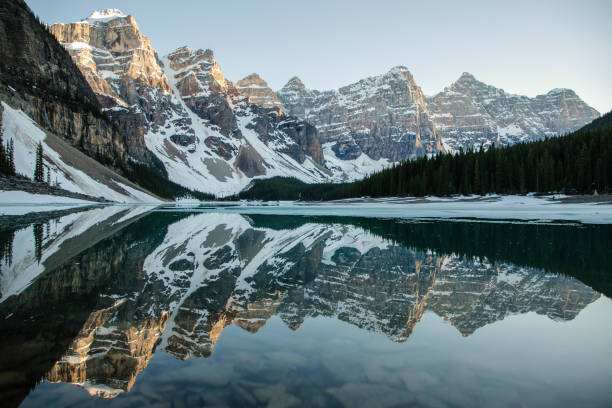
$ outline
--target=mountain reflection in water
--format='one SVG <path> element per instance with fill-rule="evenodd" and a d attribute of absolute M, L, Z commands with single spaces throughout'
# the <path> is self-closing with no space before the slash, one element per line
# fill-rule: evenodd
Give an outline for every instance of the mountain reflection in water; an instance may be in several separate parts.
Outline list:
<path fill-rule="evenodd" d="M 79 384 L 90 394 L 135 406 L 151 400 L 123 400 L 157 353 L 166 366 L 177 366 L 164 355 L 180 361 L 212 355 L 224 329 L 231 325 L 255 334 L 269 321 L 279 321 L 297 333 L 309 318 L 331 318 L 331 325 L 346 324 L 359 328 L 362 333 L 382 333 L 389 341 L 409 344 L 428 311 L 445 320 L 465 338 L 509 316 L 533 312 L 558 322 L 574 320 L 586 306 L 611 293 L 607 262 L 611 229 L 607 226 L 545 225 L 441 221 L 413 222 L 352 218 L 261 216 L 206 212 L 149 212 L 146 208 L 104 207 L 2 231 L 0 235 L 1 264 L 0 309 L 1 399 L 16 407 L 36 387 L 24 405 L 46 402 L 40 395 L 53 383 Z M 356 405 L 368 400 L 350 400 L 360 393 L 349 380 L 351 363 L 346 373 L 308 365 L 309 376 L 322 378 L 307 385 L 318 398 L 307 400 L 279 384 L 247 385 L 259 378 L 240 378 L 235 372 L 215 371 L 217 390 L 227 390 L 214 398 L 225 405 L 307 404 L 312 405 Z M 427 373 L 413 374 L 407 367 L 398 386 L 389 376 L 384 398 L 375 400 L 385 406 L 410 401 L 420 405 L 436 405 L 436 400 L 416 399 L 420 391 L 440 381 Z M 201 368 L 180 379 L 187 386 L 207 370 Z M 307 366 L 303 360 L 317 358 L 295 354 L 288 364 Z M 466 401 L 441 399 L 438 403 L 463 406 Z M 206 397 L 198 401 L 182 401 L 187 405 L 207 403 Z M 250 356 L 248 364 L 257 367 L 257 357 Z M 283 353 L 271 345 L 265 353 Z M 333 342 L 333 330 L 326 335 Z"/>

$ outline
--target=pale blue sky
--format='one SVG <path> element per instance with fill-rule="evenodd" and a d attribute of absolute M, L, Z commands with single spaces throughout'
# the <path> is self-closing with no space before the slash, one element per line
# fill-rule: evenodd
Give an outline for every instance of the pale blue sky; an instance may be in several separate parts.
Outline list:
<path fill-rule="evenodd" d="M 299 1 L 175 0 L 26 0 L 30 7 L 47 23 L 79 21 L 95 9 L 116 8 L 134 15 L 141 29 L 162 56 L 180 46 L 212 49 L 227 78 L 235 82 L 253 71 L 259 73 L 275 91 L 283 86 L 290 77 L 298 75 L 309 88 L 324 89 L 337 88 L 368 76 L 382 74 L 395 65 L 406 65 L 426 94 L 434 94 L 452 83 L 466 70 L 478 79 L 504 89 L 509 92 L 533 96 L 558 87 L 572 88 L 588 103 L 603 113 L 612 110 L 612 0 L 603 0 L 423 1 L 348 0 L 344 1 L 318 0 Z"/>

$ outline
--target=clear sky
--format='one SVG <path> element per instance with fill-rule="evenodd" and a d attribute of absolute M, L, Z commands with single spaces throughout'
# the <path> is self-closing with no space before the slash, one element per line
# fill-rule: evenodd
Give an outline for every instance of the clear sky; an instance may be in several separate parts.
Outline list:
<path fill-rule="evenodd" d="M 149 37 L 161 56 L 180 46 L 212 49 L 226 77 L 234 82 L 253 72 L 260 74 L 275 91 L 283 86 L 290 77 L 298 75 L 309 88 L 322 89 L 337 88 L 368 76 L 383 74 L 395 65 L 406 65 L 426 94 L 434 94 L 452 83 L 465 71 L 472 73 L 477 79 L 504 89 L 508 92 L 534 96 L 561 87 L 574 89 L 583 100 L 603 113 L 612 110 L 612 0 L 415 1 L 403 0 L 307 0 L 303 1 L 277 0 L 244 1 L 232 0 L 26 0 L 29 6 L 47 23 L 79 21 L 95 9 L 116 8 L 134 15 L 143 33 Z"/>

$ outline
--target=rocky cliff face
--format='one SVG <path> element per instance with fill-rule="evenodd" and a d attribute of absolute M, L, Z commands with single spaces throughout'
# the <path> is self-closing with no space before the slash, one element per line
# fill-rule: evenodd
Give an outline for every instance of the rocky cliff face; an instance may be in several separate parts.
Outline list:
<path fill-rule="evenodd" d="M 509 94 L 499 89 L 476 80 L 472 75 L 465 73 L 449 87 L 432 97 L 424 97 L 408 70 L 398 66 L 382 76 L 365 79 L 336 91 L 319 91 L 307 89 L 299 78 L 294 77 L 277 93 L 286 111 L 312 123 L 318 128 L 323 143 L 331 143 L 331 149 L 336 157 L 344 161 L 354 160 L 362 153 L 373 159 L 385 158 L 390 161 L 402 160 L 440 151 L 456 151 L 481 146 L 506 145 L 569 133 L 583 126 L 598 117 L 599 113 L 584 103 L 571 89 L 556 89 L 534 98 Z"/>
<path fill-rule="evenodd" d="M 164 168 L 170 180 L 196 190 L 224 195 L 239 191 L 255 177 L 268 177 L 278 175 L 293 176 L 308 181 L 324 181 L 329 173 L 325 166 L 316 128 L 294 118 L 281 114 L 278 108 L 249 103 L 249 97 L 256 98 L 255 81 L 246 88 L 255 91 L 245 95 L 231 82 L 226 79 L 211 50 L 193 51 L 185 47 L 177 49 L 161 61 L 147 37 L 142 34 L 133 16 L 127 15 L 118 10 L 111 9 L 92 13 L 87 19 L 76 23 L 54 25 L 50 30 L 66 48 L 96 93 L 105 110 L 113 119 L 128 142 L 130 156 L 136 161 Z"/>
<path fill-rule="evenodd" d="M 486 147 L 494 144 L 507 145 L 565 134 L 578 129 L 598 117 L 599 113 L 581 100 L 571 89 L 555 89 L 544 95 L 539 95 L 534 98 L 506 93 L 504 90 L 491 86 L 477 80 L 470 73 L 464 73 L 457 81 L 440 93 L 427 99 L 427 104 L 437 128 L 445 145 L 451 150 L 478 148 L 481 144 Z"/>
<path fill-rule="evenodd" d="M 404 160 L 438 152 L 444 150 L 428 111 L 423 93 L 406 67 L 396 67 L 383 75 L 365 79 L 337 90 L 321 92 L 307 89 L 299 78 L 293 78 L 277 93 L 287 112 L 298 116 L 315 125 L 319 131 L 322 143 L 328 143 L 335 156 L 342 160 L 356 160 L 362 153 L 374 160 L 385 159 L 390 162 Z"/>
<path fill-rule="evenodd" d="M 67 50 L 97 96 L 104 110 L 116 123 L 128 145 L 130 156 L 137 161 L 159 167 L 159 163 L 146 147 L 144 137 L 147 132 L 164 124 L 171 114 L 172 108 L 170 87 L 157 58 L 156 53 L 147 37 L 142 34 L 133 16 L 124 14 L 118 10 L 111 9 L 100 12 L 94 12 L 86 19 L 77 23 L 52 25 L 50 30 L 57 39 Z"/>
<path fill-rule="evenodd" d="M 281 157 L 270 157 L 269 153 L 286 155 L 302 166 L 308 157 L 319 167 L 318 174 L 325 174 L 323 155 L 316 130 L 313 126 L 281 113 L 278 108 L 269 106 L 265 103 L 251 104 L 253 97 L 261 102 L 250 90 L 245 94 L 236 86 L 225 78 L 211 50 L 201 50 L 193 51 L 184 46 L 167 56 L 166 72 L 187 107 L 202 120 L 202 124 L 220 133 L 222 137 L 212 134 L 204 140 L 204 144 L 224 159 L 230 161 L 235 158 L 235 165 L 249 177 L 265 175 L 279 165 L 283 165 Z M 252 75 L 249 80 L 242 82 L 242 88 L 253 90 L 247 83 L 266 83 L 262 80 L 257 81 Z"/>
<path fill-rule="evenodd" d="M 258 74 L 253 73 L 248 76 L 238 81 L 236 85 L 241 94 L 245 95 L 250 103 L 262 106 L 266 108 L 278 108 L 279 113 L 282 113 L 283 108 L 282 103 L 276 94 Z"/>
<path fill-rule="evenodd" d="M 21 0 L 3 1 L 0 5 L 0 49 L 2 53 L 0 60 L 0 97 L 9 104 L 24 111 L 44 129 L 63 138 L 88 155 L 117 168 L 127 163 L 127 146 L 120 134 L 114 130 L 112 124 L 101 115 L 96 97 L 84 77 L 71 60 L 68 54 L 36 19 L 25 3 Z"/>

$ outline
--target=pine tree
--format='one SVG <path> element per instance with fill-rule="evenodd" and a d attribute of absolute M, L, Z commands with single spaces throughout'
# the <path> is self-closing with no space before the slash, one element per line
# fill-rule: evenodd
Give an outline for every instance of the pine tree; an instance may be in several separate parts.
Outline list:
<path fill-rule="evenodd" d="M 10 139 L 9 143 L 8 156 L 8 164 L 9 174 L 13 176 L 16 175 L 16 171 L 14 159 L 14 144 L 13 139 Z"/>
<path fill-rule="evenodd" d="M 7 157 L 6 150 L 2 141 L 1 135 L 1 131 L 0 134 L 0 174 L 4 175 L 8 174 Z"/>
<path fill-rule="evenodd" d="M 39 141 L 37 148 L 36 155 L 35 169 L 34 174 L 34 181 L 39 182 L 44 182 L 44 173 L 43 150 L 42 145 Z"/>

